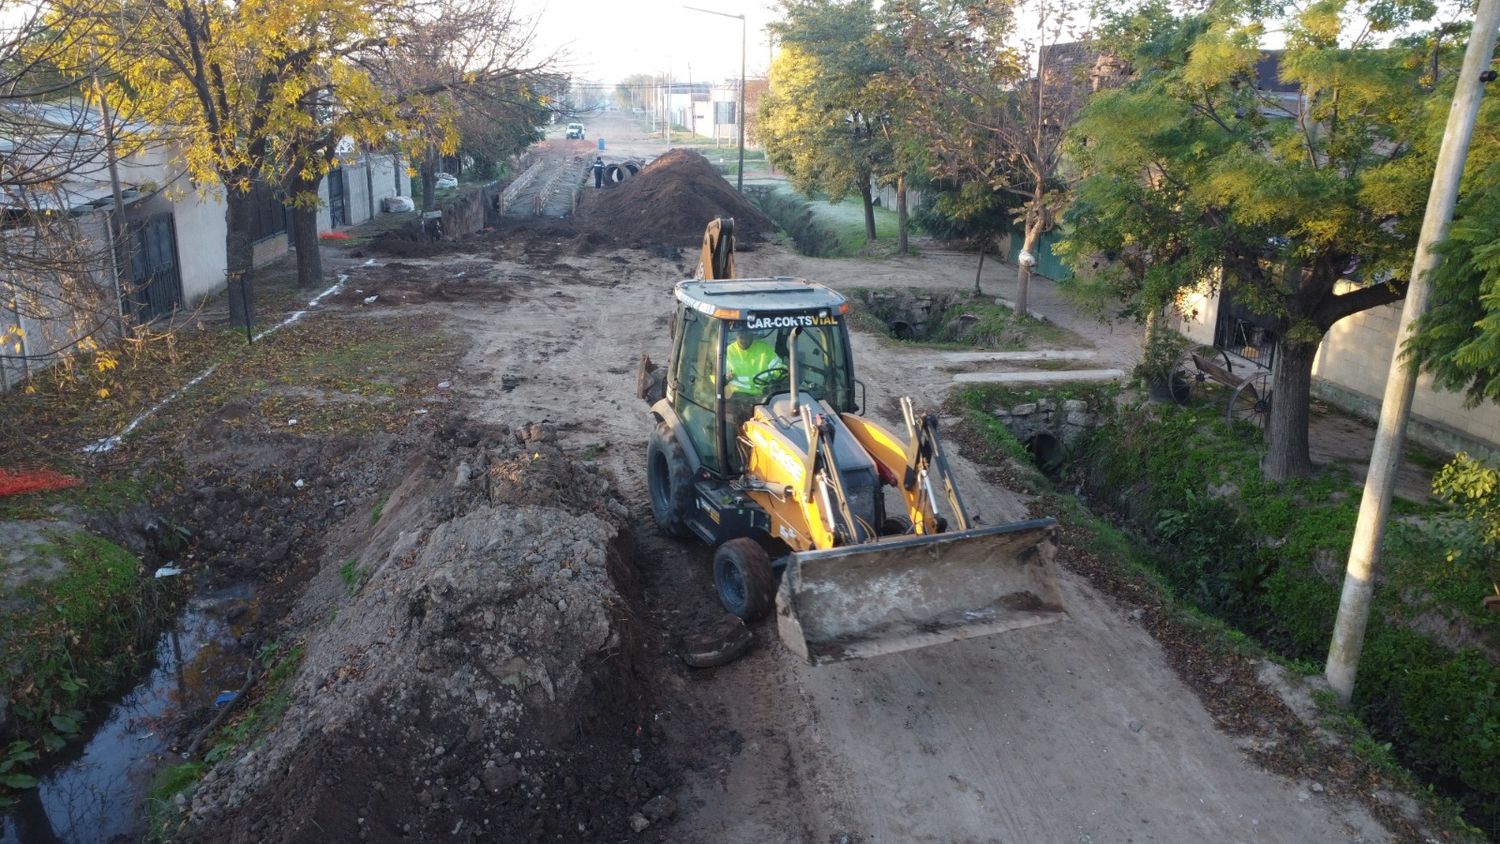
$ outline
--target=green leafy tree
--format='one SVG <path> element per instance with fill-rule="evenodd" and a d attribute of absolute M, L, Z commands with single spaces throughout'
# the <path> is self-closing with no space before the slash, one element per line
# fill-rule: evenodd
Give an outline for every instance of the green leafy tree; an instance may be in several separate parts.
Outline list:
<path fill-rule="evenodd" d="M 871 181 L 876 174 L 888 170 L 892 143 L 884 97 L 876 83 L 888 68 L 880 50 L 875 48 L 876 16 L 871 0 L 782 0 L 782 19 L 771 27 L 783 46 L 770 68 L 770 90 L 761 100 L 757 118 L 768 155 L 788 174 L 793 185 L 803 193 L 821 192 L 836 201 L 853 192 L 862 197 L 867 241 L 876 240 Z"/>
<path fill-rule="evenodd" d="M 1500 242 L 1495 233 L 1500 230 L 1500 164 L 1471 157 L 1472 182 L 1457 211 L 1448 239 L 1437 247 L 1443 259 L 1432 275 L 1432 307 L 1416 324 L 1416 332 L 1406 348 L 1415 362 L 1433 375 L 1437 386 L 1464 393 L 1469 405 L 1492 411 L 1500 396 Z M 1487 554 L 1490 577 L 1500 581 L 1500 469 L 1461 452 L 1434 477 L 1434 493 L 1457 507 L 1474 528 L 1481 554 Z M 1478 133 L 1490 135 L 1492 146 L 1475 150 L 1481 157 L 1494 154 L 1496 127 L 1500 125 L 1500 102 L 1485 100 Z M 1488 602 L 1500 604 L 1500 585 Z"/>
<path fill-rule="evenodd" d="M 1421 37 L 1381 48 L 1374 39 L 1432 14 L 1426 3 L 1356 3 L 1326 0 L 1278 18 L 1274 11 L 1219 9 L 1179 19 L 1160 2 L 1113 21 L 1107 45 L 1131 64 L 1135 78 L 1123 88 L 1094 95 L 1073 132 L 1075 158 L 1084 176 L 1069 216 L 1073 231 L 1063 251 L 1077 273 L 1104 263 L 1082 286 L 1100 286 L 1140 317 L 1161 310 L 1200 285 L 1210 285 L 1272 321 L 1280 338 L 1263 469 L 1272 480 L 1309 475 L 1308 427 L 1312 365 L 1322 338 L 1337 321 L 1362 310 L 1398 301 L 1403 295 L 1436 148 L 1433 114 L 1444 109 L 1458 57 L 1448 48 Z M 1275 25 L 1286 33 L 1286 49 L 1279 55 L 1279 79 L 1296 89 L 1289 94 L 1269 93 L 1256 84 L 1264 32 Z"/>
<path fill-rule="evenodd" d="M 1079 10 L 1065 0 L 1044 0 L 1033 7 L 1038 21 L 1036 32 L 1020 32 L 1014 5 L 953 0 L 901 0 L 889 6 L 889 39 L 912 86 L 910 118 L 912 133 L 926 140 L 932 175 L 959 188 L 937 204 L 972 223 L 992 218 L 995 208 L 1010 209 L 1023 234 L 1023 249 L 1034 255 L 1041 235 L 1052 228 L 1068 198 L 1068 182 L 1062 172 L 1064 130 L 1073 121 L 1088 93 L 1087 83 L 1057 61 L 1062 52 L 1049 48 L 1073 36 L 1071 20 Z M 1018 276 L 1017 308 L 1023 313 L 1029 308 L 1030 265 L 1022 262 Z M 989 240 L 1010 234 L 1011 224 L 989 231 Z"/>
<path fill-rule="evenodd" d="M 1465 394 L 1471 408 L 1487 401 L 1500 401 L 1500 237 L 1500 164 L 1482 169 L 1457 211 L 1447 240 L 1436 248 L 1443 258 L 1432 276 L 1432 306 L 1416 325 L 1416 331 L 1407 348 L 1417 363 L 1431 373 L 1438 386 Z M 1488 99 L 1479 130 L 1490 135 L 1492 143 L 1500 125 L 1500 102 Z"/>

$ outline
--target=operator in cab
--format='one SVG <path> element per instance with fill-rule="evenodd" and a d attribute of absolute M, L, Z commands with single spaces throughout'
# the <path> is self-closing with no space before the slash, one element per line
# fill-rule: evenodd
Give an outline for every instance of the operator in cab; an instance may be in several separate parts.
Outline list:
<path fill-rule="evenodd" d="M 768 388 L 776 379 L 785 377 L 786 364 L 769 341 L 753 330 L 741 329 L 726 350 L 725 362 L 727 373 L 726 397 L 749 396 L 758 400 L 766 393 Z M 762 376 L 758 384 L 755 379 L 768 371 L 774 376 Z"/>

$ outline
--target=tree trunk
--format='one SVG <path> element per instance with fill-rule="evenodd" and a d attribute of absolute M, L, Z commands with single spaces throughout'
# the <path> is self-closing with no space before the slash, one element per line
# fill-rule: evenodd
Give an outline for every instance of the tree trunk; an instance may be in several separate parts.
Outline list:
<path fill-rule="evenodd" d="M 979 250 L 978 263 L 974 280 L 974 293 L 976 296 L 981 294 L 980 284 L 987 243 L 987 238 L 981 238 L 979 242 Z"/>
<path fill-rule="evenodd" d="M 897 253 L 903 255 L 908 254 L 909 248 L 907 190 L 904 173 L 897 175 L 896 190 L 898 222 L 898 240 Z"/>
<path fill-rule="evenodd" d="M 1294 344 L 1284 340 L 1278 351 L 1272 382 L 1272 397 L 1266 435 L 1268 451 L 1263 464 L 1263 470 L 1267 479 L 1279 481 L 1308 476 L 1312 470 L 1308 440 L 1311 372 L 1319 345 L 1315 343 Z"/>
<path fill-rule="evenodd" d="M 286 193 L 291 203 L 292 225 L 297 257 L 297 282 L 299 289 L 318 285 L 324 279 L 317 219 L 319 203 L 318 188 L 321 178 L 307 179 L 295 173 L 287 177 Z"/>
<path fill-rule="evenodd" d="M 292 221 L 295 232 L 297 260 L 297 283 L 299 288 L 306 288 L 320 284 L 324 277 L 317 220 L 318 212 L 316 206 L 308 207 L 299 204 L 292 209 Z"/>
<path fill-rule="evenodd" d="M 231 187 L 226 193 L 226 279 L 230 320 L 234 326 L 252 328 L 254 323 L 253 283 L 253 247 L 250 228 L 253 217 L 253 202 L 249 194 Z"/>
<path fill-rule="evenodd" d="M 861 195 L 863 203 L 864 218 L 867 242 L 874 242 L 877 238 L 875 223 L 873 200 L 873 195 L 870 183 L 870 179 L 868 174 L 861 179 Z"/>
<path fill-rule="evenodd" d="M 422 205 L 420 210 L 424 212 L 435 210 L 435 185 L 438 166 L 439 156 L 435 151 L 430 151 L 423 159 L 419 168 L 423 192 Z"/>
<path fill-rule="evenodd" d="M 1032 267 L 1018 257 L 1018 286 L 1016 298 L 1016 314 L 1025 316 L 1029 314 L 1029 288 L 1032 271 Z M 1025 228 L 1022 248 L 1023 252 L 1032 255 L 1034 261 L 1041 231 L 1041 220 L 1029 221 Z"/>

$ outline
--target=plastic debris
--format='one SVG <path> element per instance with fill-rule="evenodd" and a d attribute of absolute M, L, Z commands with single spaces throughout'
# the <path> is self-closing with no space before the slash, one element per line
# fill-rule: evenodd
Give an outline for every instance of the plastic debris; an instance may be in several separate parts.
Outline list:
<path fill-rule="evenodd" d="M 232 702 L 238 697 L 238 693 L 234 691 L 230 691 L 226 690 L 219 693 L 216 697 L 214 703 L 215 709 Z"/>
<path fill-rule="evenodd" d="M 170 566 L 164 566 L 157 569 L 153 576 L 158 579 L 176 576 L 183 574 L 185 570 L 181 568 Z"/>
<path fill-rule="evenodd" d="M 437 387 L 440 389 L 448 389 L 452 386 L 451 381 L 443 381 L 438 383 Z"/>
<path fill-rule="evenodd" d="M 363 304 L 368 305 L 373 304 L 378 298 L 378 294 L 372 295 L 363 299 Z"/>
<path fill-rule="evenodd" d="M 291 418 L 286 422 L 287 426 L 294 426 L 298 424 L 299 420 L 296 418 Z"/>
<path fill-rule="evenodd" d="M 299 478 L 295 480 L 294 484 L 293 484 L 295 488 L 300 489 L 304 488 L 306 484 L 304 479 Z"/>

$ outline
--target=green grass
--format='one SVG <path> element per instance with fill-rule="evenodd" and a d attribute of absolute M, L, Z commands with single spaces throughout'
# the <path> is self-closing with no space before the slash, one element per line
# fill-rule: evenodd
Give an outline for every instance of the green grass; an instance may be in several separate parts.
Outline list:
<path fill-rule="evenodd" d="M 1134 564 L 1151 569 L 1151 580 L 1173 600 L 1287 662 L 1320 665 L 1328 646 L 1362 490 L 1341 468 L 1328 468 L 1309 478 L 1282 483 L 1267 482 L 1258 466 L 1262 447 L 1257 429 L 1226 425 L 1216 402 L 1202 402 L 1185 407 L 1129 408 L 1096 432 L 1074 456 L 1066 475 L 1125 523 L 1141 543 Z M 1482 566 L 1449 563 L 1443 538 L 1427 526 L 1443 514 L 1440 505 L 1423 505 L 1389 527 L 1381 562 L 1385 582 L 1375 595 L 1354 702 L 1357 721 L 1369 730 L 1350 743 L 1371 766 L 1386 771 L 1398 761 L 1460 806 L 1468 820 L 1493 831 L 1500 822 L 1500 668 L 1479 651 L 1429 635 L 1456 620 L 1493 646 L 1500 643 L 1500 623 L 1478 603 L 1490 586 Z M 1008 395 L 983 388 L 961 391 L 957 402 L 980 427 L 996 425 L 985 417 L 992 406 L 1036 395 Z M 1438 625 L 1415 623 L 1419 616 L 1437 617 Z M 1060 510 L 1073 497 L 1056 495 Z"/>
<path fill-rule="evenodd" d="M 30 560 L 22 564 L 42 567 L 44 560 L 59 560 L 62 568 L 55 575 L 24 580 L 0 601 L 0 662 L 11 676 L 25 681 L 7 683 L 11 710 L 17 721 L 14 737 L 39 755 L 57 750 L 83 730 L 90 706 L 112 692 L 138 669 L 168 611 L 154 581 L 144 574 L 139 560 L 122 547 L 86 532 L 53 532 L 48 542 L 32 549 Z M 0 788 L 0 803 L 6 797 Z"/>
<path fill-rule="evenodd" d="M 248 748 L 272 729 L 291 706 L 291 683 L 306 656 L 303 644 L 274 643 L 263 648 L 258 657 L 264 673 L 253 690 L 254 701 L 234 716 L 208 739 L 202 762 L 188 762 L 164 769 L 154 780 L 147 802 L 149 829 L 147 840 L 154 842 L 170 842 L 181 824 L 182 816 L 171 802 L 178 793 L 191 795 L 207 771 L 216 763 Z"/>
<path fill-rule="evenodd" d="M 963 292 L 937 292 L 915 288 L 879 291 L 929 299 L 932 303 L 925 331 L 920 337 L 898 340 L 917 347 L 960 350 L 1011 350 L 1071 348 L 1090 348 L 1092 344 L 1070 329 L 1028 316 L 1018 316 L 1013 309 L 984 296 L 975 297 Z M 888 322 L 902 316 L 900 304 L 893 300 L 870 297 L 871 291 L 861 288 L 846 288 L 845 292 L 853 304 L 850 319 L 856 329 L 897 340 Z"/>
<path fill-rule="evenodd" d="M 180 793 L 191 793 L 208 769 L 207 764 L 200 762 L 184 762 L 161 769 L 154 777 L 146 800 L 147 828 L 146 841 L 163 842 L 169 840 L 180 820 L 180 813 L 172 802 L 174 797 Z"/>
<path fill-rule="evenodd" d="M 246 747 L 276 724 L 291 706 L 290 681 L 301 667 L 305 654 L 305 646 L 299 643 L 294 645 L 267 645 L 260 654 L 260 660 L 265 672 L 255 688 L 256 700 L 242 714 L 222 728 L 212 737 L 204 761 L 210 763 L 219 761 Z"/>
<path fill-rule="evenodd" d="M 340 578 L 346 589 L 347 594 L 351 597 L 355 595 L 368 579 L 369 571 L 358 566 L 357 560 L 351 559 L 342 565 L 339 570 Z"/>
<path fill-rule="evenodd" d="M 383 513 L 384 507 L 388 503 L 391 493 L 387 491 L 380 494 L 372 510 L 370 520 L 370 525 L 373 526 L 378 523 Z"/>
<path fill-rule="evenodd" d="M 894 254 L 898 229 L 896 212 L 882 207 L 874 208 L 877 238 L 873 243 L 866 241 L 863 205 L 862 200 L 856 195 L 835 203 L 802 195 L 784 182 L 758 189 L 750 195 L 757 205 L 791 235 L 800 252 L 815 257 L 879 257 Z"/>

